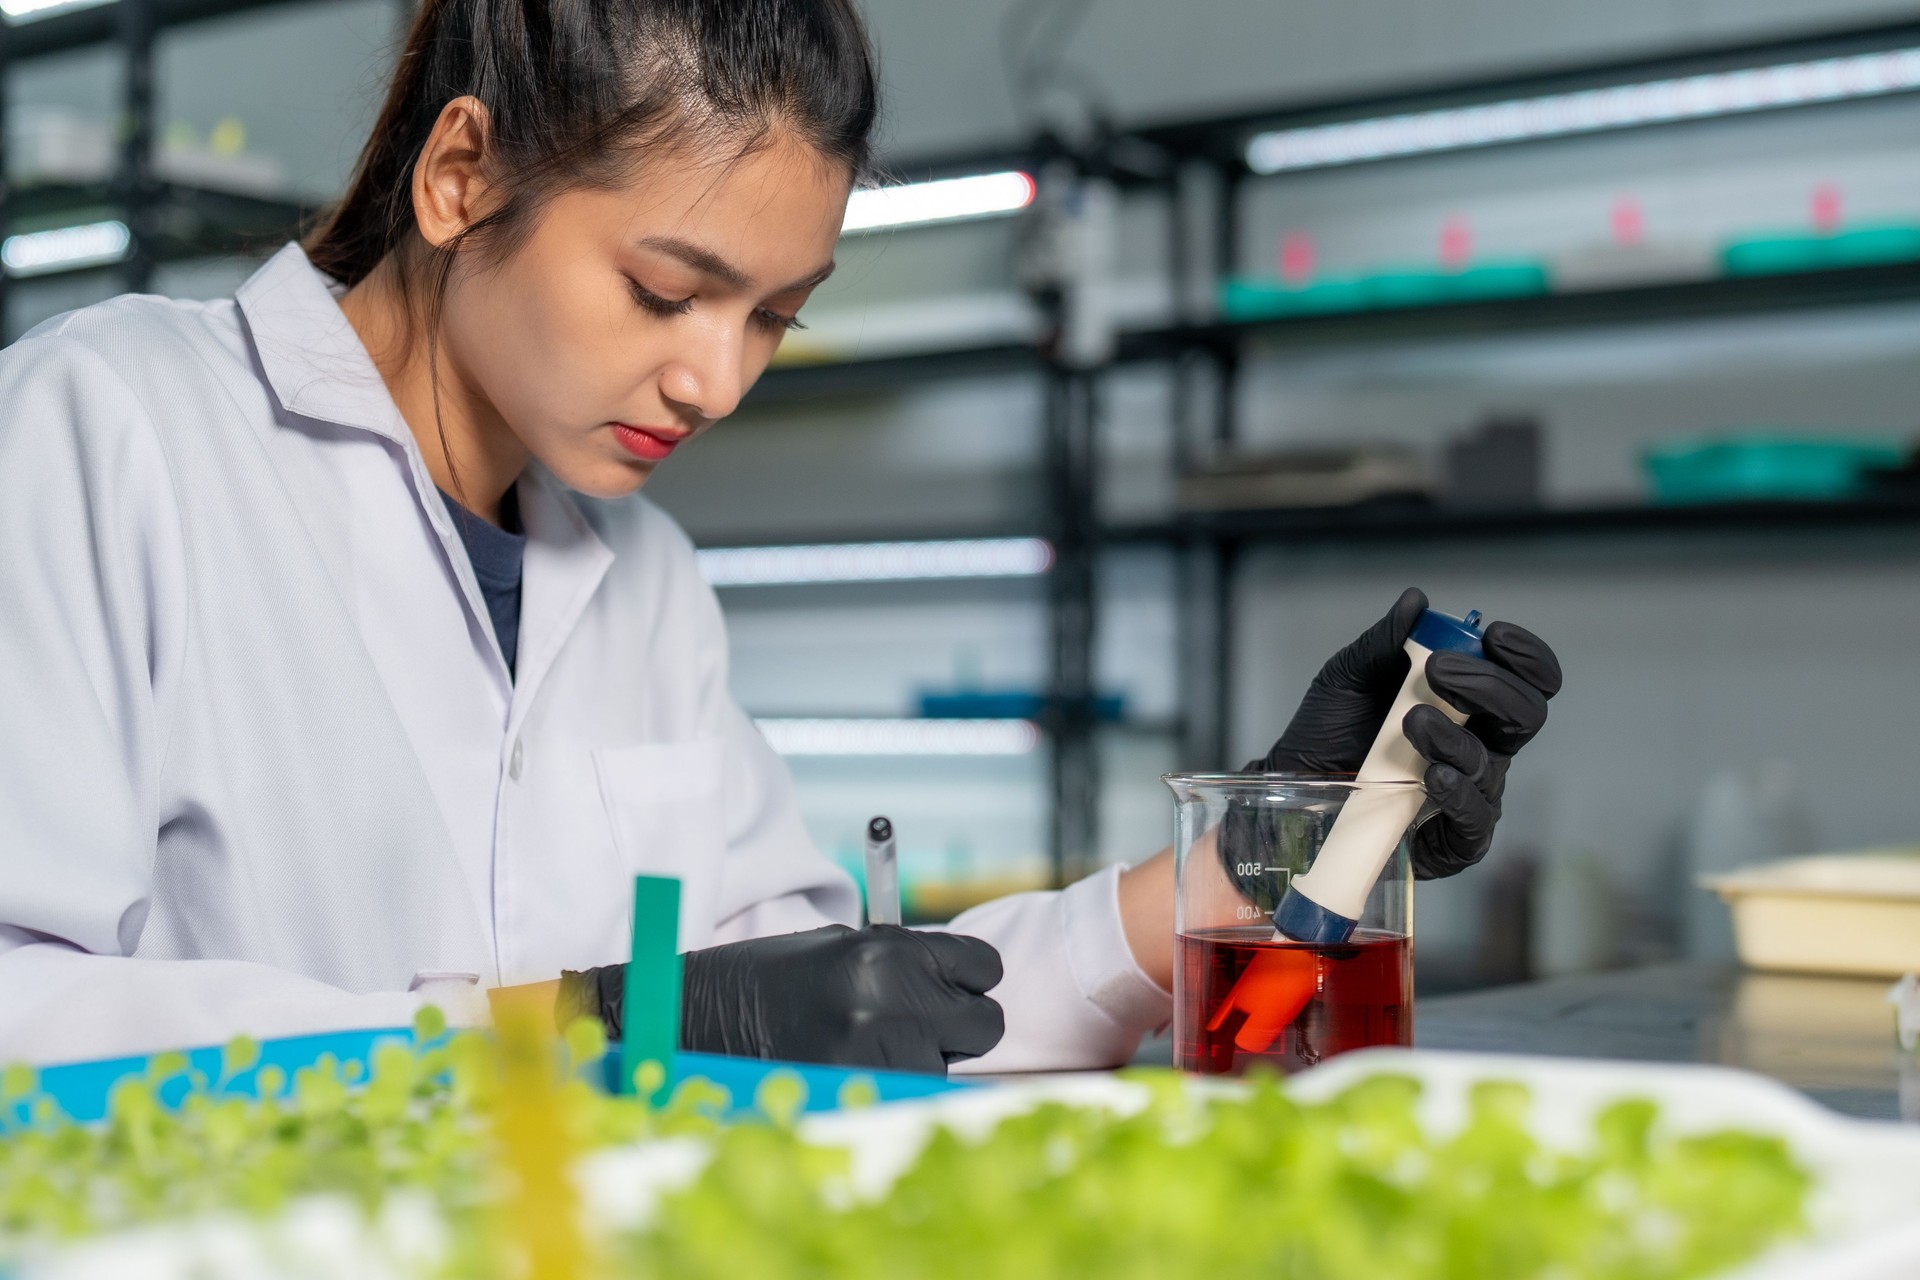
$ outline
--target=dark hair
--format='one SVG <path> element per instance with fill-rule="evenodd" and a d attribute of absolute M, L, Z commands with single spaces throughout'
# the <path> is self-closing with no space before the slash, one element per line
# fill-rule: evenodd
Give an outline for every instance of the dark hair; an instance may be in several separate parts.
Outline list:
<path fill-rule="evenodd" d="M 304 245 L 315 267 L 352 286 L 390 255 L 398 253 L 403 287 L 410 294 L 421 256 L 435 251 L 414 234 L 411 172 L 446 103 L 470 94 L 487 107 L 489 179 L 509 194 L 503 203 L 438 251 L 436 300 L 460 242 L 484 239 L 495 252 L 509 249 L 544 203 L 564 189 L 620 183 L 650 146 L 688 142 L 750 151 L 775 129 L 785 131 L 863 176 L 876 112 L 875 76 L 867 36 L 851 0 L 425 0 L 409 32 L 393 83 L 344 197 Z"/>

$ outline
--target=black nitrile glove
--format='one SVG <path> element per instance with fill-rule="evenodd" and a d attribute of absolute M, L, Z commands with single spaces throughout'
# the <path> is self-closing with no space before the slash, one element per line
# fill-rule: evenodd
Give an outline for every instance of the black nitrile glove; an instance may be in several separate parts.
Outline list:
<path fill-rule="evenodd" d="M 680 1045 L 691 1051 L 945 1075 L 948 1063 L 984 1055 L 1000 1041 L 1005 1029 L 1003 1009 L 984 994 L 1002 980 L 1001 958 L 989 943 L 967 936 L 878 924 L 861 929 L 832 925 L 800 933 L 754 939 L 685 953 Z M 612 1039 L 620 1037 L 625 968 L 615 965 L 563 976 L 557 1017 L 563 1024 L 580 1015 L 599 1016 Z"/>
<path fill-rule="evenodd" d="M 1418 827 L 1411 844 L 1416 878 L 1429 879 L 1452 875 L 1482 859 L 1491 845 L 1511 756 L 1535 736 L 1547 719 L 1548 701 L 1561 689 L 1562 671 L 1554 652 L 1530 631 L 1497 621 L 1484 629 L 1484 660 L 1449 651 L 1436 652 L 1428 659 L 1426 675 L 1433 690 L 1470 719 L 1459 727 L 1434 707 L 1418 706 L 1409 712 L 1402 727 L 1413 747 L 1430 763 L 1423 778 L 1432 815 Z M 1359 771 L 1408 672 L 1405 641 L 1428 600 L 1422 591 L 1409 588 L 1382 620 L 1331 658 L 1314 679 L 1288 727 L 1266 757 L 1248 764 L 1248 771 L 1351 774 Z"/>

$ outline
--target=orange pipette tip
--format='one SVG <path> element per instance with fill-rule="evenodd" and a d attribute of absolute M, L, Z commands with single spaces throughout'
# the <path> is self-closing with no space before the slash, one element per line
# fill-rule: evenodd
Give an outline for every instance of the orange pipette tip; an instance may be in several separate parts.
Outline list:
<path fill-rule="evenodd" d="M 1316 957 L 1311 952 L 1296 948 L 1278 947 L 1258 953 L 1212 1016 L 1207 1029 L 1216 1032 L 1235 1009 L 1244 1012 L 1246 1016 L 1233 1041 L 1242 1052 L 1267 1053 L 1313 997 L 1318 986 Z"/>

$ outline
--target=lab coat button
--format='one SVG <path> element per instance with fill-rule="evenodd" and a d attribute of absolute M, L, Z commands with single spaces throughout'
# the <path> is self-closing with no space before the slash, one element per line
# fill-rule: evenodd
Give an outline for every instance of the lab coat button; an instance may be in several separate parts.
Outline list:
<path fill-rule="evenodd" d="M 516 738 L 510 756 L 508 773 L 512 780 L 517 781 L 521 778 L 524 755 L 523 743 L 521 739 Z"/>

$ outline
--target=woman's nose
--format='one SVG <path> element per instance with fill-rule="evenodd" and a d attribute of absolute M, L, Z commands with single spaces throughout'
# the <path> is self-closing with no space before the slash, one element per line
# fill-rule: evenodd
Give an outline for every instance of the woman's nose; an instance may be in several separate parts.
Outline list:
<path fill-rule="evenodd" d="M 698 348 L 686 350 L 662 372 L 662 393 L 670 401 L 686 407 L 705 421 L 717 420 L 732 414 L 744 394 L 746 380 L 742 366 L 743 345 L 733 334 L 718 335 L 704 334 Z"/>

